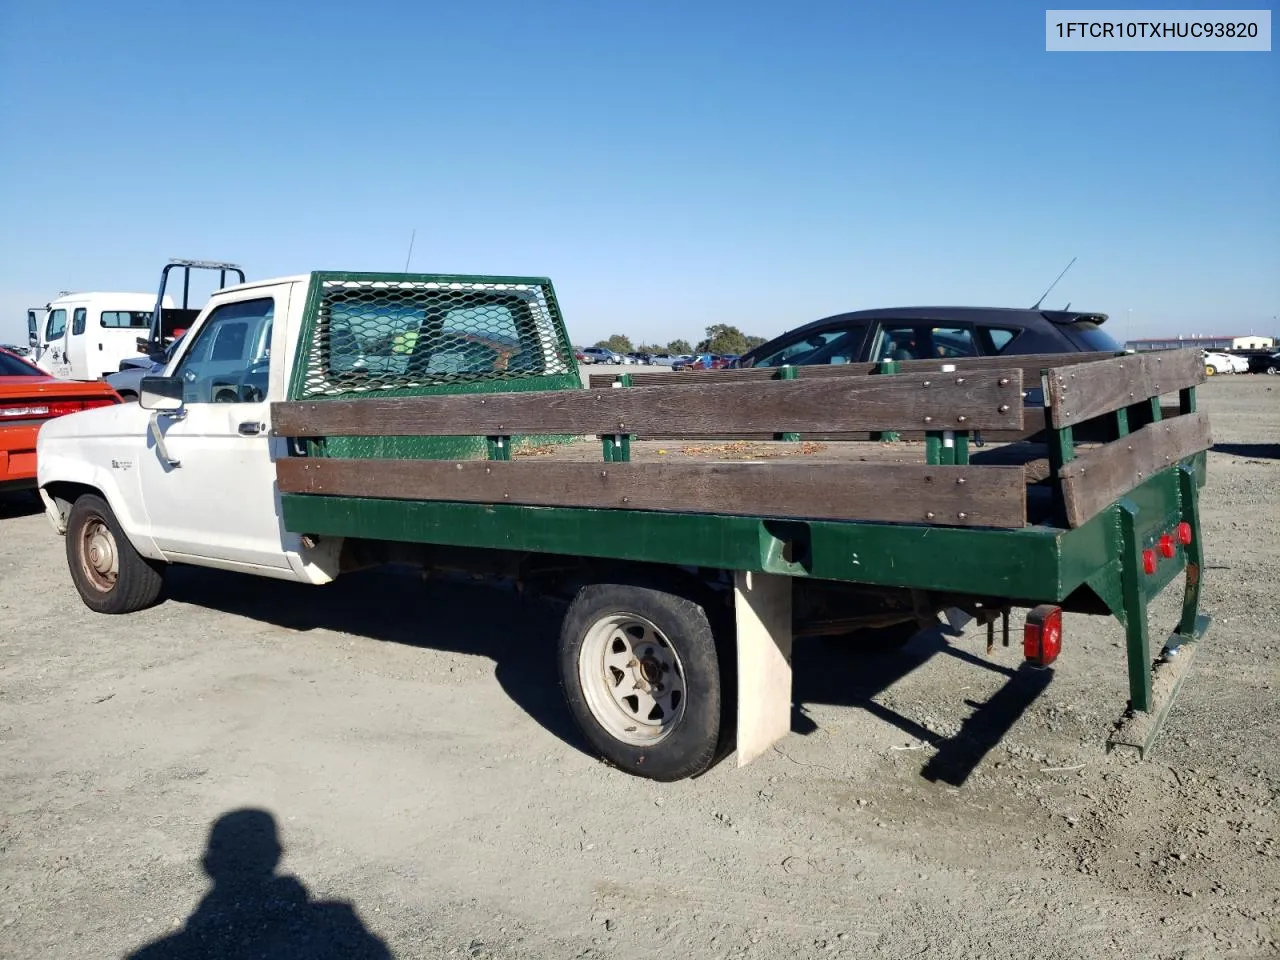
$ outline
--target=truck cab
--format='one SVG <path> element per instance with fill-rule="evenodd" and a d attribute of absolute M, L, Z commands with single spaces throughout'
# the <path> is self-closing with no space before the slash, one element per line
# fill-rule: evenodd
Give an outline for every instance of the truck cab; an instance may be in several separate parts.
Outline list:
<path fill-rule="evenodd" d="M 97 380 L 120 369 L 121 361 L 137 354 L 137 337 L 149 328 L 156 297 L 145 293 L 113 292 L 87 292 L 62 295 L 46 305 L 42 319 L 34 308 L 28 310 L 28 331 L 33 361 L 50 375 L 63 379 L 88 381 Z"/>
<path fill-rule="evenodd" d="M 526 389 L 581 387 L 562 329 L 517 315 L 529 293 L 507 292 L 504 285 L 466 279 L 444 290 L 389 295 L 379 279 L 324 281 L 314 273 L 238 284 L 218 289 L 199 312 L 159 376 L 141 381 L 139 401 L 41 429 L 38 456 L 40 484 L 48 513 L 58 533 L 65 532 L 70 505 L 87 490 L 102 498 L 116 517 L 123 537 L 149 561 L 187 563 L 312 583 L 322 583 L 337 575 L 338 542 L 330 539 L 310 548 L 283 527 L 274 463 L 288 454 L 286 438 L 271 436 L 271 403 L 287 400 L 295 373 L 305 378 L 312 395 L 490 390 L 515 379 Z M 418 451 L 422 456 L 483 456 L 485 437 L 468 446 L 452 440 Z M 303 331 L 323 324 L 324 357 L 296 357 L 300 340 L 316 341 Z"/>
<path fill-rule="evenodd" d="M 333 576 L 304 557 L 298 538 L 284 533 L 278 519 L 269 424 L 269 400 L 282 398 L 296 330 L 289 329 L 305 298 L 306 275 L 223 288 L 210 299 L 164 370 L 183 386 L 175 403 L 163 409 L 129 403 L 41 432 L 39 468 L 45 480 L 43 494 L 57 527 L 66 521 L 59 496 L 71 496 L 79 484 L 98 490 L 115 513 L 129 542 L 146 559 L 187 562 L 287 579 L 322 582 Z M 132 345 L 143 325 L 129 332 Z"/>

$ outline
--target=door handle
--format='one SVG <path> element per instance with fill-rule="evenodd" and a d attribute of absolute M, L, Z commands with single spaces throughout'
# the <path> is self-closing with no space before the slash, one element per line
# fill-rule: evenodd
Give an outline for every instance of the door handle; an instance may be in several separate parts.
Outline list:
<path fill-rule="evenodd" d="M 240 435 L 247 436 L 256 436 L 261 434 L 265 425 L 260 422 L 243 422 L 238 425 L 238 431 Z"/>

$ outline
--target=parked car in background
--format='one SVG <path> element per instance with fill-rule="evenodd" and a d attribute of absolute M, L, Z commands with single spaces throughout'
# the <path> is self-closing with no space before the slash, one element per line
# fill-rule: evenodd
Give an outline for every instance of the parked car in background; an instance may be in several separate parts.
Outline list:
<path fill-rule="evenodd" d="M 144 355 L 122 361 L 118 372 L 103 378 L 119 395 L 124 402 L 136 402 L 140 395 L 140 381 L 145 376 L 162 373 L 185 335 L 185 331 L 164 349 L 161 361 L 154 361 Z"/>
<path fill-rule="evenodd" d="M 41 426 L 51 419 L 87 409 L 121 403 L 121 399 L 110 386 L 102 381 L 74 381 L 53 377 L 13 351 L 0 347 L 0 492 L 35 488 L 37 475 L 36 462 L 37 435 Z"/>
<path fill-rule="evenodd" d="M 836 364 L 890 360 L 943 359 L 970 356 L 1081 352 L 1124 352 L 1121 346 L 1101 328 L 1107 314 L 1069 311 L 944 306 L 887 308 L 856 311 L 823 318 L 787 332 L 747 352 L 733 365 L 737 367 L 774 367 L 786 365 Z"/>
<path fill-rule="evenodd" d="M 1247 359 L 1229 354 L 1215 351 L 1203 351 L 1205 366 L 1205 371 L 1207 375 L 1243 373 L 1248 372 L 1249 366 Z"/>
<path fill-rule="evenodd" d="M 1280 351 L 1274 351 L 1270 353 L 1258 354 L 1249 358 L 1248 370 L 1252 373 L 1262 373 L 1274 375 L 1280 374 Z"/>
<path fill-rule="evenodd" d="M 622 362 L 618 354 L 606 348 L 600 347 L 587 347 L 582 350 L 582 354 L 587 358 L 585 362 L 592 363 L 617 364 Z"/>
<path fill-rule="evenodd" d="M 581 364 L 589 364 L 595 362 L 591 357 L 587 355 L 583 348 L 575 346 L 571 349 L 573 349 L 576 361 Z"/>
<path fill-rule="evenodd" d="M 641 365 L 651 365 L 653 355 L 645 352 L 631 352 L 626 355 L 634 362 Z"/>
<path fill-rule="evenodd" d="M 670 367 L 680 360 L 681 356 L 664 353 L 660 353 L 652 355 L 650 363 L 653 365 Z"/>
<path fill-rule="evenodd" d="M 726 368 L 729 364 L 728 358 L 717 354 L 703 353 L 673 365 L 673 370 L 714 370 Z"/>

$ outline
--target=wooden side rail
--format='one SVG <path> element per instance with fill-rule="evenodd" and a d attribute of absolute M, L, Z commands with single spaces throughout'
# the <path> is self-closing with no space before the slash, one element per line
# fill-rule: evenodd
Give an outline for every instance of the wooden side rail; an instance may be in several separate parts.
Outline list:
<path fill-rule="evenodd" d="M 291 437 L 366 436 L 463 436 L 656 434 L 695 438 L 724 433 L 798 432 L 802 434 L 905 429 L 928 430 L 1016 430 L 1024 427 L 1023 372 L 1015 368 L 951 373 L 929 373 L 876 377 L 846 377 L 811 380 L 758 380 L 747 383 L 708 383 L 686 380 L 678 384 L 637 390 L 573 390 L 523 393 L 461 394 L 393 398 L 366 396 L 358 399 L 289 402 L 272 404 L 273 434 Z"/>
<path fill-rule="evenodd" d="M 1066 367 L 1116 357 L 1112 352 L 986 356 L 898 361 L 898 373 L 938 373 L 942 365 L 955 365 L 957 372 L 1017 368 L 1023 371 L 1024 384 L 1028 387 L 1039 386 L 1041 373 L 1046 368 Z M 642 367 L 625 370 L 633 387 L 664 386 L 687 379 L 711 383 L 749 382 L 775 378 L 780 368 L 770 367 L 681 372 L 648 370 Z M 848 364 L 801 366 L 794 368 L 802 379 L 872 375 L 878 372 L 880 364 L 860 362 Z M 611 388 L 618 374 L 588 374 L 588 384 L 593 389 Z"/>
<path fill-rule="evenodd" d="M 452 461 L 348 459 L 299 457 L 277 460 L 277 479 L 280 492 L 370 498 L 745 515 L 826 520 L 855 520 L 969 527 L 1020 528 L 1026 523 L 1026 488 L 1023 466 L 931 466 L 912 464 L 849 463 L 845 464 L 673 462 L 578 463 L 558 461 Z"/>
<path fill-rule="evenodd" d="M 1102 446 L 1077 456 L 1058 470 L 1069 527 L 1078 527 L 1105 507 L 1154 474 L 1212 446 L 1212 440 L 1207 413 L 1197 412 L 1155 422 Z"/>
<path fill-rule="evenodd" d="M 1045 377 L 1046 399 L 1051 426 L 1059 428 L 1073 426 L 1095 417 L 1198 385 L 1207 378 L 1199 349 L 1181 349 L 1128 355 L 1083 365 L 1051 368 Z"/>

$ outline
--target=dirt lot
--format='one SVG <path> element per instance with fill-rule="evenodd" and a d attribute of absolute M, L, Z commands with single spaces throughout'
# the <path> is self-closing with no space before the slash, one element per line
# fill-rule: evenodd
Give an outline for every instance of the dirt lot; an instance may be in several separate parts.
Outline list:
<path fill-rule="evenodd" d="M 1065 652 L 1046 690 L 983 666 L 1016 667 L 1018 646 L 984 655 L 984 637 L 918 638 L 903 652 L 873 656 L 810 643 L 796 650 L 796 730 L 771 754 L 742 771 L 725 762 L 697 781 L 658 786 L 609 770 L 585 754 L 557 694 L 551 651 L 554 620 L 535 604 L 480 586 L 428 585 L 407 574 L 380 570 L 316 589 L 194 569 L 174 571 L 169 602 L 127 619 L 94 616 L 79 602 L 66 572 L 62 543 L 24 500 L 0 500 L 0 956 L 8 958 L 117 958 L 168 936 L 148 957 L 612 957 L 1259 958 L 1280 956 L 1280 691 L 1273 653 L 1280 605 L 1280 382 L 1261 376 L 1212 379 L 1201 391 L 1216 434 L 1205 498 L 1206 607 L 1216 620 L 1152 758 L 1103 753 L 1105 733 L 1126 699 L 1122 630 L 1107 618 L 1068 617 Z M 232 945 L 284 915 L 298 940 L 244 952 Z M 1174 624 L 1177 584 L 1152 617 L 1157 632 Z M 273 825 L 285 850 L 274 879 Z"/>

